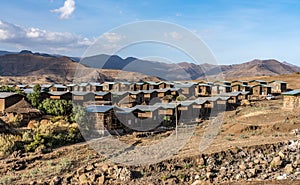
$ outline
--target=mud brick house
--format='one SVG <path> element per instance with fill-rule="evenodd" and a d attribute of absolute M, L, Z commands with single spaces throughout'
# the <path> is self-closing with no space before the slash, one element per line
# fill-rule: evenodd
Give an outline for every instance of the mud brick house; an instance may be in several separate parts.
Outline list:
<path fill-rule="evenodd" d="M 175 123 L 176 119 L 176 113 L 177 111 L 177 116 L 180 115 L 180 112 L 178 108 L 180 107 L 180 103 L 178 102 L 172 103 L 173 102 L 169 103 L 157 103 L 152 106 L 160 107 L 162 109 L 159 109 L 158 114 L 161 116 L 163 116 L 163 119 L 172 122 L 170 123 Z"/>
<path fill-rule="evenodd" d="M 214 84 L 217 85 L 223 85 L 230 86 L 231 84 L 231 82 L 227 81 L 215 81 Z"/>
<path fill-rule="evenodd" d="M 231 91 L 233 92 L 237 92 L 241 91 L 244 92 L 252 90 L 251 89 L 251 87 L 247 85 L 243 84 L 235 84 L 231 86 Z"/>
<path fill-rule="evenodd" d="M 12 105 L 5 110 L 5 112 L 8 116 L 12 115 L 13 116 L 19 116 L 21 123 L 19 124 L 23 125 L 27 124 L 30 120 L 30 119 L 35 118 L 39 118 L 41 114 L 40 110 L 33 108 L 24 98 L 22 99 L 16 103 Z"/>
<path fill-rule="evenodd" d="M 158 94 L 157 97 L 162 98 L 168 95 L 171 95 L 171 93 L 170 89 L 163 88 L 165 89 L 158 89 L 156 90 Z"/>
<path fill-rule="evenodd" d="M 69 84 L 65 85 L 67 86 L 67 91 L 75 91 L 75 88 L 76 84 Z M 78 92 L 78 89 L 77 90 Z"/>
<path fill-rule="evenodd" d="M 109 105 L 111 104 L 111 99 L 112 97 L 111 92 L 93 92 L 94 96 L 94 99 L 96 104 Z"/>
<path fill-rule="evenodd" d="M 41 86 L 41 91 L 47 92 L 51 90 L 49 89 L 54 85 L 52 84 L 43 84 L 39 85 Z M 26 89 L 27 89 L 27 88 L 26 87 Z"/>
<path fill-rule="evenodd" d="M 59 84 L 56 84 L 52 85 L 49 89 L 49 91 L 67 91 L 67 86 L 66 86 Z"/>
<path fill-rule="evenodd" d="M 195 96 L 195 91 L 196 85 L 193 83 L 179 83 L 174 85 L 175 88 L 179 88 L 182 92 L 180 93 L 182 94 L 186 97 L 188 98 L 189 97 Z"/>
<path fill-rule="evenodd" d="M 133 103 L 133 106 L 142 104 L 144 101 L 144 93 L 141 91 L 130 91 L 129 94 L 129 98 L 130 100 L 128 101 Z"/>
<path fill-rule="evenodd" d="M 103 84 L 102 82 L 103 90 L 104 91 L 106 91 L 107 92 L 112 90 L 115 83 L 116 82 L 104 82 Z"/>
<path fill-rule="evenodd" d="M 271 93 L 274 94 L 280 94 L 287 91 L 287 83 L 282 81 L 275 80 L 273 81 L 268 82 L 268 86 L 272 87 L 271 88 Z"/>
<path fill-rule="evenodd" d="M 174 83 L 170 82 L 164 82 L 165 84 L 165 88 L 174 88 Z"/>
<path fill-rule="evenodd" d="M 73 103 L 83 105 L 83 104 L 87 104 L 87 103 L 95 101 L 95 98 L 94 93 L 90 92 L 73 91 L 72 91 L 71 94 L 72 92 L 72 99 Z"/>
<path fill-rule="evenodd" d="M 211 94 L 214 95 L 224 93 L 231 92 L 231 87 L 230 85 L 218 84 L 214 84 L 213 86 L 212 84 L 212 89 Z"/>
<path fill-rule="evenodd" d="M 180 113 L 179 118 L 180 122 L 184 122 L 185 123 L 197 121 L 199 117 L 200 113 L 200 109 L 198 107 L 199 105 L 194 101 L 181 101 L 180 104 L 181 105 L 178 109 L 180 110 Z"/>
<path fill-rule="evenodd" d="M 157 90 L 144 90 L 142 91 L 144 96 L 143 98 L 145 103 L 148 105 L 150 104 L 151 100 L 157 97 L 158 97 L 158 93 Z M 152 103 L 153 105 L 153 102 Z"/>
<path fill-rule="evenodd" d="M 153 130 L 161 125 L 161 123 L 163 120 L 163 116 L 161 115 L 159 115 L 159 110 L 163 109 L 162 108 L 158 106 L 148 105 L 137 105 L 135 107 L 137 111 L 138 121 L 134 129 L 140 131 L 148 131 Z"/>
<path fill-rule="evenodd" d="M 283 109 L 287 110 L 292 111 L 298 110 L 299 112 L 300 106 L 300 89 L 298 89 L 296 90 L 290 91 L 282 93 L 283 99 Z"/>
<path fill-rule="evenodd" d="M 128 97 L 129 93 L 130 92 L 124 91 L 121 91 L 117 92 L 111 92 L 111 100 L 112 104 L 114 104 L 118 105 L 121 100 L 126 97 Z"/>
<path fill-rule="evenodd" d="M 145 90 L 149 90 L 149 83 L 147 82 L 139 82 L 135 83 L 135 89 L 136 91 Z"/>
<path fill-rule="evenodd" d="M 200 121 L 201 120 L 206 119 L 209 114 L 209 109 L 211 108 L 208 108 L 210 104 L 210 102 L 204 98 L 205 99 L 196 98 L 198 99 L 194 100 L 196 104 L 197 105 L 193 105 L 193 108 L 196 109 L 196 108 L 199 109 L 199 114 L 197 119 L 196 120 L 196 121 Z"/>
<path fill-rule="evenodd" d="M 123 91 L 129 91 L 131 86 L 131 83 L 127 82 L 115 82 L 113 86 L 113 87 L 112 91 L 116 92 Z"/>
<path fill-rule="evenodd" d="M 267 85 L 267 82 L 263 80 L 250 80 L 248 83 L 249 86 L 262 85 Z"/>
<path fill-rule="evenodd" d="M 160 88 L 161 83 L 151 82 L 147 82 L 149 87 L 149 90 L 157 89 L 161 89 Z"/>
<path fill-rule="evenodd" d="M 239 84 L 242 85 L 248 85 L 248 81 L 239 80 L 235 80 L 231 82 L 231 86 Z"/>
<path fill-rule="evenodd" d="M 103 91 L 103 85 L 101 83 L 95 82 L 90 82 L 89 81 L 88 86 L 86 91 L 96 92 L 101 91 Z"/>
<path fill-rule="evenodd" d="M 209 85 L 204 83 L 200 83 L 196 85 L 195 95 L 198 96 L 207 96 L 211 95 L 211 85 Z"/>
<path fill-rule="evenodd" d="M 252 95 L 256 96 L 265 95 L 271 94 L 271 87 L 264 84 L 258 84 L 251 87 L 251 89 Z"/>
<path fill-rule="evenodd" d="M 178 88 L 169 88 L 170 92 L 173 97 L 175 97 L 180 96 L 178 95 L 182 93 L 182 90 Z"/>
<path fill-rule="evenodd" d="M 119 109 L 115 111 L 116 116 L 118 119 L 125 127 L 124 129 L 127 131 L 134 130 L 138 130 L 139 127 L 141 127 L 140 125 L 138 116 L 139 110 L 134 107 L 135 108 L 120 108 L 119 106 Z"/>
<path fill-rule="evenodd" d="M 4 114 L 6 109 L 11 106 L 17 103 L 23 99 L 24 97 L 25 96 L 16 93 L 8 92 L 0 92 L 0 113 L 3 114 Z"/>
<path fill-rule="evenodd" d="M 118 91 L 129 91 L 132 84 L 133 83 L 127 82 L 119 82 L 120 86 L 120 90 Z"/>
<path fill-rule="evenodd" d="M 205 104 L 205 117 L 214 116 L 215 116 L 220 112 L 225 111 L 227 107 L 227 100 L 225 100 L 225 97 L 213 96 L 211 97 L 201 97 L 197 98 L 197 101 L 208 101 L 209 103 L 210 104 Z"/>
<path fill-rule="evenodd" d="M 114 134 L 115 133 L 122 132 L 122 131 L 124 127 L 119 121 L 116 116 L 115 111 L 113 106 L 108 106 L 94 105 L 90 105 L 92 106 L 87 106 L 86 109 L 88 115 L 87 116 L 89 120 L 89 123 L 92 128 L 100 133 L 104 133 L 106 129 L 110 133 Z"/>
<path fill-rule="evenodd" d="M 72 100 L 72 94 L 71 92 L 63 91 L 52 91 L 44 93 L 43 93 L 42 97 L 45 98 L 49 98 L 55 100 Z"/>

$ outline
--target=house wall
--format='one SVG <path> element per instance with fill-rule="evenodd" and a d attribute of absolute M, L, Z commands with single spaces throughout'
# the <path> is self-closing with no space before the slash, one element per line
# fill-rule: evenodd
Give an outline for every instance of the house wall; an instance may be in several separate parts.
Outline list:
<path fill-rule="evenodd" d="M 261 94 L 261 86 L 254 86 L 256 87 L 252 87 L 252 94 L 256 96 L 262 95 Z"/>
<path fill-rule="evenodd" d="M 0 99 L 0 112 L 3 113 L 4 113 L 5 107 L 5 100 L 4 99 Z"/>
<path fill-rule="evenodd" d="M 283 96 L 283 109 L 290 110 L 290 111 L 294 110 L 298 109 L 297 110 L 300 108 L 300 96 Z"/>
<path fill-rule="evenodd" d="M 24 98 L 22 97 L 24 96 L 17 94 L 15 95 L 13 95 L 8 97 L 4 99 L 0 99 L 0 112 L 3 113 L 4 113 L 5 109 L 15 104 Z"/>

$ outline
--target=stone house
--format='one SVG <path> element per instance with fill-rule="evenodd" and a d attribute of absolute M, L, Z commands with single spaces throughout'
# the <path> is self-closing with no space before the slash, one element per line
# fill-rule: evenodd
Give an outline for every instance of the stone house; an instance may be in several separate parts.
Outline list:
<path fill-rule="evenodd" d="M 287 91 L 287 83 L 282 81 L 275 80 L 273 81 L 268 82 L 268 86 L 272 87 L 271 88 L 271 93 L 274 94 L 280 94 Z"/>
<path fill-rule="evenodd" d="M 265 95 L 263 96 L 270 94 L 271 94 L 271 87 L 263 84 L 259 84 L 255 85 L 251 87 L 251 91 L 252 95 L 256 96 Z"/>
<path fill-rule="evenodd" d="M 6 109 L 11 106 L 17 103 L 23 99 L 24 97 L 25 96 L 16 93 L 10 92 L 0 92 L 0 113 L 3 114 L 4 114 Z"/>
<path fill-rule="evenodd" d="M 300 89 L 298 89 L 296 90 L 290 91 L 282 93 L 283 99 L 283 109 L 287 110 L 292 111 L 298 110 L 299 112 L 300 106 Z"/>

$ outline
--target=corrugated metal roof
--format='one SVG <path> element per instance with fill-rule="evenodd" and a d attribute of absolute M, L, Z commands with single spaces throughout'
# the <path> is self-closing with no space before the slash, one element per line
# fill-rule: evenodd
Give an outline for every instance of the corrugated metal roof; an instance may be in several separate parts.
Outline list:
<path fill-rule="evenodd" d="M 161 107 L 165 109 L 175 109 L 178 105 L 179 107 L 180 103 L 158 103 L 154 104 L 154 106 L 159 107 Z"/>
<path fill-rule="evenodd" d="M 13 95 L 16 95 L 18 93 L 10 92 L 0 92 L 0 98 L 3 98 L 1 99 L 9 97 Z"/>
<path fill-rule="evenodd" d="M 93 92 L 95 95 L 102 96 L 109 94 L 109 92 Z"/>
<path fill-rule="evenodd" d="M 92 106 L 87 106 L 86 109 L 87 112 L 94 113 L 103 113 L 107 112 L 115 107 L 111 106 L 109 106 L 103 105 L 105 106 L 97 105 L 90 105 Z"/>
<path fill-rule="evenodd" d="M 71 91 L 72 94 L 78 96 L 84 96 L 88 94 L 91 94 L 93 92 L 89 92 L 75 91 Z"/>
<path fill-rule="evenodd" d="M 282 93 L 282 95 L 290 95 L 291 96 L 300 95 L 300 89 L 295 89 L 297 90 L 294 90 Z"/>
<path fill-rule="evenodd" d="M 158 109 L 159 107 L 159 106 L 145 105 L 138 105 L 133 108 L 135 108 L 145 112 L 152 112 Z"/>
<path fill-rule="evenodd" d="M 60 96 L 71 92 L 63 91 L 51 91 L 49 92 L 48 93 L 48 94 L 56 96 Z"/>

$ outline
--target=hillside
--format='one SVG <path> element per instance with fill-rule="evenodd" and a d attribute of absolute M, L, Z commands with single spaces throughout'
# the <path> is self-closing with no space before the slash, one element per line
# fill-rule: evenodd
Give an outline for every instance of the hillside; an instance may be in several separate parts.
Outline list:
<path fill-rule="evenodd" d="M 237 78 L 259 76 L 276 76 L 285 74 L 289 74 L 300 71 L 300 67 L 284 62 L 280 62 L 274 59 L 264 60 L 260 60 L 256 59 L 242 64 L 224 65 L 217 65 L 205 63 L 203 64 L 197 64 L 185 62 L 177 63 L 166 63 L 146 60 L 130 57 L 124 59 L 116 55 L 107 55 L 103 54 L 84 58 L 80 61 L 77 57 L 70 57 L 40 53 L 33 53 L 30 51 L 25 50 L 18 53 L 14 53 L 1 51 L 0 58 L 0 76 L 2 76 L 1 82 L 7 81 L 17 82 L 24 81 L 23 77 L 33 77 L 29 82 L 58 82 L 63 83 L 72 82 L 76 75 L 76 80 L 99 81 L 111 81 L 115 79 L 129 81 L 139 81 L 143 79 L 153 80 L 155 81 L 161 79 L 172 81 L 175 80 L 188 80 L 203 79 L 210 80 L 226 78 Z"/>
<path fill-rule="evenodd" d="M 203 63 L 205 64 L 197 64 L 184 62 L 178 63 L 172 63 L 172 64 L 160 62 L 143 60 L 131 57 L 123 59 L 121 57 L 114 55 L 111 56 L 107 55 L 99 55 L 85 58 L 80 62 L 84 65 L 96 68 L 113 69 L 117 69 L 129 71 L 137 72 L 152 76 L 157 76 L 163 79 L 170 80 L 190 80 L 210 78 L 220 78 L 220 74 L 226 78 L 232 78 L 252 76 L 272 76 L 277 75 L 288 74 L 300 71 L 300 67 L 290 64 L 286 62 L 280 62 L 276 60 L 272 59 L 266 60 L 260 60 L 256 59 L 245 63 L 240 64 L 226 65 L 218 65 Z"/>
<path fill-rule="evenodd" d="M 145 75 L 137 73 L 120 71 L 121 70 L 94 69 L 96 68 L 87 67 L 78 63 L 74 61 L 69 57 L 65 57 L 46 55 L 38 55 L 30 53 L 22 53 L 18 54 L 11 54 L 0 56 L 0 75 L 1 77 L 0 82 L 20 82 L 24 81 L 28 83 L 44 83 L 48 82 L 61 83 L 69 83 L 73 81 L 75 76 L 76 81 L 108 81 L 119 80 L 134 81 L 143 79 L 158 80 L 157 78 L 153 77 L 149 77 Z"/>

